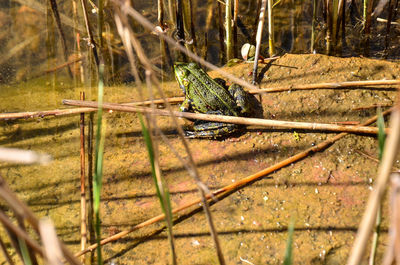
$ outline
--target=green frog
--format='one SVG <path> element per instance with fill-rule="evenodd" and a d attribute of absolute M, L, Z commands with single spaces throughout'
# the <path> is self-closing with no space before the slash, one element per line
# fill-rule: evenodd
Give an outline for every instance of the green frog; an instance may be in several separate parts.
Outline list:
<path fill-rule="evenodd" d="M 190 112 L 219 115 L 236 116 L 249 116 L 251 112 L 249 98 L 249 94 L 240 86 L 236 84 L 227 87 L 225 80 L 217 78 L 213 79 L 195 63 L 176 63 L 174 66 L 175 75 L 180 87 L 185 95 L 185 99 L 179 108 L 183 112 Z M 190 138 L 216 138 L 225 137 L 243 127 L 239 125 L 226 123 L 194 120 L 193 130 L 185 130 L 186 136 Z"/>

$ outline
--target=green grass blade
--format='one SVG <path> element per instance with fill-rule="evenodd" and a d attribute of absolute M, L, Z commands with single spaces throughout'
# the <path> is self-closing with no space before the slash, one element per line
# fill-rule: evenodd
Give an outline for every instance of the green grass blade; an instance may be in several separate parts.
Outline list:
<path fill-rule="evenodd" d="M 288 237 L 286 245 L 285 254 L 284 258 L 283 265 L 291 265 L 293 261 L 292 252 L 293 239 L 294 229 L 294 220 L 292 219 L 288 228 Z"/>
<path fill-rule="evenodd" d="M 377 118 L 378 132 L 379 156 L 379 160 L 381 161 L 383 154 L 385 142 L 386 136 L 385 132 L 385 128 L 384 119 L 380 109 L 378 109 L 378 120 Z"/>
<path fill-rule="evenodd" d="M 149 157 L 151 168 L 153 179 L 156 184 L 156 190 L 158 198 L 161 199 L 161 193 L 158 185 L 157 184 L 156 174 L 155 170 L 154 157 L 154 152 L 152 143 L 149 131 L 145 125 L 141 114 L 138 114 L 142 130 L 143 136 L 145 140 L 146 145 Z M 161 200 L 161 202 L 162 210 L 165 212 L 164 206 L 162 202 Z"/>
<path fill-rule="evenodd" d="M 167 187 L 164 180 L 161 176 L 157 176 L 157 172 L 155 166 L 155 157 L 154 153 L 153 144 L 149 130 L 147 129 L 145 125 L 141 114 L 138 114 L 140 122 L 142 129 L 143 136 L 145 140 L 151 166 L 152 174 L 156 189 L 157 196 L 159 199 L 162 210 L 165 215 L 166 224 L 167 226 L 168 238 L 170 245 L 172 257 L 172 264 L 176 264 L 176 257 L 174 244 L 173 240 L 172 225 L 173 227 L 172 213 L 172 209 L 170 201 L 170 195 Z"/>
<path fill-rule="evenodd" d="M 30 257 L 28 248 L 25 241 L 22 239 L 18 237 L 18 241 L 22 257 L 25 265 L 32 265 L 32 262 Z"/>
<path fill-rule="evenodd" d="M 97 246 L 97 263 L 100 265 L 102 264 L 102 259 L 100 241 L 101 241 L 100 212 L 101 189 L 102 185 L 103 160 L 104 142 L 104 137 L 102 129 L 102 116 L 103 108 L 102 110 L 103 96 L 104 84 L 103 80 L 104 72 L 104 64 L 100 64 L 99 69 L 98 97 L 98 107 L 97 126 L 96 137 L 95 160 L 95 172 L 93 182 L 93 199 L 94 203 L 93 207 L 95 215 L 95 226 Z"/>

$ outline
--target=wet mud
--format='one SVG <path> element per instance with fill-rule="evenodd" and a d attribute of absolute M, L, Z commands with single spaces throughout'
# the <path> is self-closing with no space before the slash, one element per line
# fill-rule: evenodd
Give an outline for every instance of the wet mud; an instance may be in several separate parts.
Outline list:
<path fill-rule="evenodd" d="M 227 264 L 280 264 L 283 260 L 287 237 L 287 227 L 292 219 L 295 224 L 293 255 L 295 264 L 345 264 L 377 172 L 378 164 L 357 151 L 377 157 L 377 136 L 349 134 L 325 150 L 296 162 L 230 194 L 212 205 L 211 210 Z M 80 203 L 79 120 L 77 116 L 10 121 L 1 121 L 0 145 L 28 149 L 51 154 L 54 160 L 48 165 L 23 166 L 0 163 L 0 173 L 19 197 L 28 204 L 38 217 L 48 216 L 54 221 L 59 236 L 74 252 L 79 250 L 80 241 L 79 230 Z M 104 238 L 118 233 L 161 213 L 137 114 L 112 112 L 105 114 L 106 132 L 102 197 L 102 234 Z M 202 181 L 213 191 L 255 173 L 336 135 L 336 133 L 257 127 L 251 126 L 243 133 L 221 140 L 190 139 L 189 144 Z M 261 96 L 264 118 L 293 121 L 360 123 L 376 114 L 376 103 L 386 109 L 396 101 L 395 87 L 371 87 L 367 88 L 305 90 L 270 93 Z M 339 58 L 320 55 L 287 55 L 261 67 L 261 87 L 276 87 L 325 82 L 390 79 L 399 78 L 399 63 L 363 58 Z M 104 259 L 110 264 L 169 264 L 170 257 L 167 237 L 161 222 L 136 231 L 116 242 L 103 247 Z M 217 258 L 203 211 L 192 213 L 188 210 L 175 216 L 180 218 L 174 227 L 178 264 L 217 264 Z M 179 160 L 165 143 L 160 141 L 159 151 L 161 171 L 170 189 L 173 208 L 180 206 L 198 197 L 197 187 Z M 25 95 L 7 92 L 1 111 L 21 111 L 60 108 L 62 98 L 78 98 L 80 88 L 46 88 L 38 84 L 29 94 L 29 101 Z M 106 87 L 105 101 L 114 102 L 139 101 L 136 89 L 130 86 Z M 157 117 L 158 125 L 179 154 L 186 158 L 185 150 L 169 117 Z M 377 257 L 380 261 L 385 249 L 388 226 L 388 207 L 386 199 L 383 205 L 383 225 Z M 250 81 L 251 64 L 243 63 L 225 70 Z M 167 96 L 181 96 L 181 92 L 175 81 L 162 84 Z M 95 99 L 94 88 L 87 92 L 89 99 Z"/>

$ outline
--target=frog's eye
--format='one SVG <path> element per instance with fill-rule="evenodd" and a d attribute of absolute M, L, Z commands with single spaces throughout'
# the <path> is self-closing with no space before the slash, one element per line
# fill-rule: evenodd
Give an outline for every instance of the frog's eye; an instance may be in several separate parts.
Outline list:
<path fill-rule="evenodd" d="M 186 79 L 182 79 L 181 83 L 180 81 L 179 83 L 180 87 L 182 90 L 185 95 L 186 93 L 186 88 L 189 84 L 189 81 Z"/>
<path fill-rule="evenodd" d="M 187 79 L 183 79 L 182 82 L 183 86 L 187 87 L 189 85 L 189 81 Z"/>

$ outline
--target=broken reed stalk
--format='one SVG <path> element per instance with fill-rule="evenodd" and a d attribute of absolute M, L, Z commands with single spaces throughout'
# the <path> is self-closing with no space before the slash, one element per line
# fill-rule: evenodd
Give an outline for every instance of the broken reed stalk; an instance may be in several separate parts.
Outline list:
<path fill-rule="evenodd" d="M 86 187 L 85 172 L 85 118 L 85 114 L 81 112 L 80 117 L 80 168 L 80 181 L 81 187 L 80 191 L 81 213 L 80 219 L 81 233 L 81 250 L 86 249 L 87 237 L 87 231 L 86 198 L 86 190 L 85 185 Z M 80 100 L 85 100 L 85 93 L 81 91 L 80 96 Z M 85 263 L 84 257 L 83 256 L 80 262 Z"/>
<path fill-rule="evenodd" d="M 226 56 L 226 62 L 227 62 L 232 59 L 233 59 L 233 38 L 232 19 L 232 0 L 225 0 L 225 30 Z"/>
<path fill-rule="evenodd" d="M 386 140 L 382 162 L 379 167 L 378 176 L 373 189 L 370 194 L 366 208 L 356 236 L 350 256 L 347 265 L 355 265 L 360 264 L 364 253 L 367 242 L 373 228 L 378 208 L 387 188 L 387 184 L 391 170 L 400 146 L 400 101 L 398 101 L 395 106 L 391 116 L 391 129 L 393 133 L 390 134 Z"/>
<path fill-rule="evenodd" d="M 177 117 L 191 119 L 195 119 L 228 123 L 247 125 L 253 125 L 267 127 L 311 130 L 345 132 L 353 133 L 378 134 L 378 128 L 374 127 L 360 126 L 344 126 L 333 124 L 312 123 L 304 122 L 296 122 L 251 118 L 219 115 L 215 115 L 196 113 L 174 111 L 170 112 L 166 110 L 161 110 L 157 109 L 153 110 L 151 108 L 127 106 L 113 103 L 103 103 L 103 108 L 116 111 L 131 112 L 150 113 L 156 115 L 165 116 L 169 116 L 173 115 Z M 66 99 L 62 101 L 64 105 L 91 107 L 97 107 L 98 102 L 92 101 L 88 101 L 70 100 Z M 391 132 L 387 128 L 386 133 Z"/>
<path fill-rule="evenodd" d="M 294 86 L 279 87 L 273 88 L 253 89 L 247 90 L 250 94 L 254 94 L 276 92 L 299 90 L 324 89 L 339 89 L 349 87 L 365 87 L 370 86 L 391 85 L 400 84 L 400 80 L 372 80 L 370 81 L 351 81 L 328 83 L 307 84 Z M 72 109 L 60 109 L 45 111 L 22 112 L 16 113 L 4 113 L 0 114 L 0 120 L 6 120 L 26 118 L 33 118 L 49 116 L 57 116 L 77 114 L 91 112 L 98 110 L 95 108 L 74 108 Z M 122 103 L 122 105 L 133 106 L 156 104 L 163 104 L 165 103 L 164 99 L 157 99 L 153 101 L 149 100 L 144 101 L 140 102 L 126 103 Z M 171 98 L 166 98 L 165 100 L 169 103 L 175 104 L 183 101 L 185 97 L 173 97 Z"/>
<path fill-rule="evenodd" d="M 265 13 L 267 2 L 267 0 L 262 0 L 261 8 L 260 9 L 259 20 L 257 29 L 256 40 L 256 49 L 254 61 L 253 72 L 252 84 L 254 85 L 256 82 L 257 78 L 258 62 L 258 57 L 259 59 L 261 45 L 263 28 L 265 17 Z"/>
<path fill-rule="evenodd" d="M 241 188 L 274 172 L 282 168 L 287 166 L 315 153 L 322 151 L 330 146 L 334 143 L 349 134 L 347 133 L 341 133 L 321 143 L 286 159 L 274 165 L 242 179 L 236 182 L 221 188 L 206 195 L 208 200 L 217 198 L 234 190 Z M 104 245 L 122 238 L 128 234 L 139 229 L 163 220 L 166 215 L 161 214 L 136 225 L 130 229 L 122 231 L 119 233 L 104 239 L 99 244 Z M 182 211 L 201 202 L 201 198 L 198 198 L 172 210 L 174 214 Z M 93 244 L 86 249 L 86 250 L 75 253 L 76 258 L 77 257 L 92 251 L 97 248 L 97 244 Z M 360 124 L 363 126 L 367 126 L 377 121 L 377 115 Z M 392 109 L 383 112 L 382 115 L 384 116 L 390 113 Z"/>
<path fill-rule="evenodd" d="M 19 200 L 17 197 L 10 189 L 3 178 L 0 175 L 0 197 L 5 200 L 10 208 L 15 212 L 24 217 L 24 218 L 33 228 L 39 234 L 39 222 L 38 220 L 28 206 Z M 61 241 L 59 241 L 63 254 L 66 259 L 70 264 L 77 265 L 81 264 L 74 256 L 65 246 Z"/>

